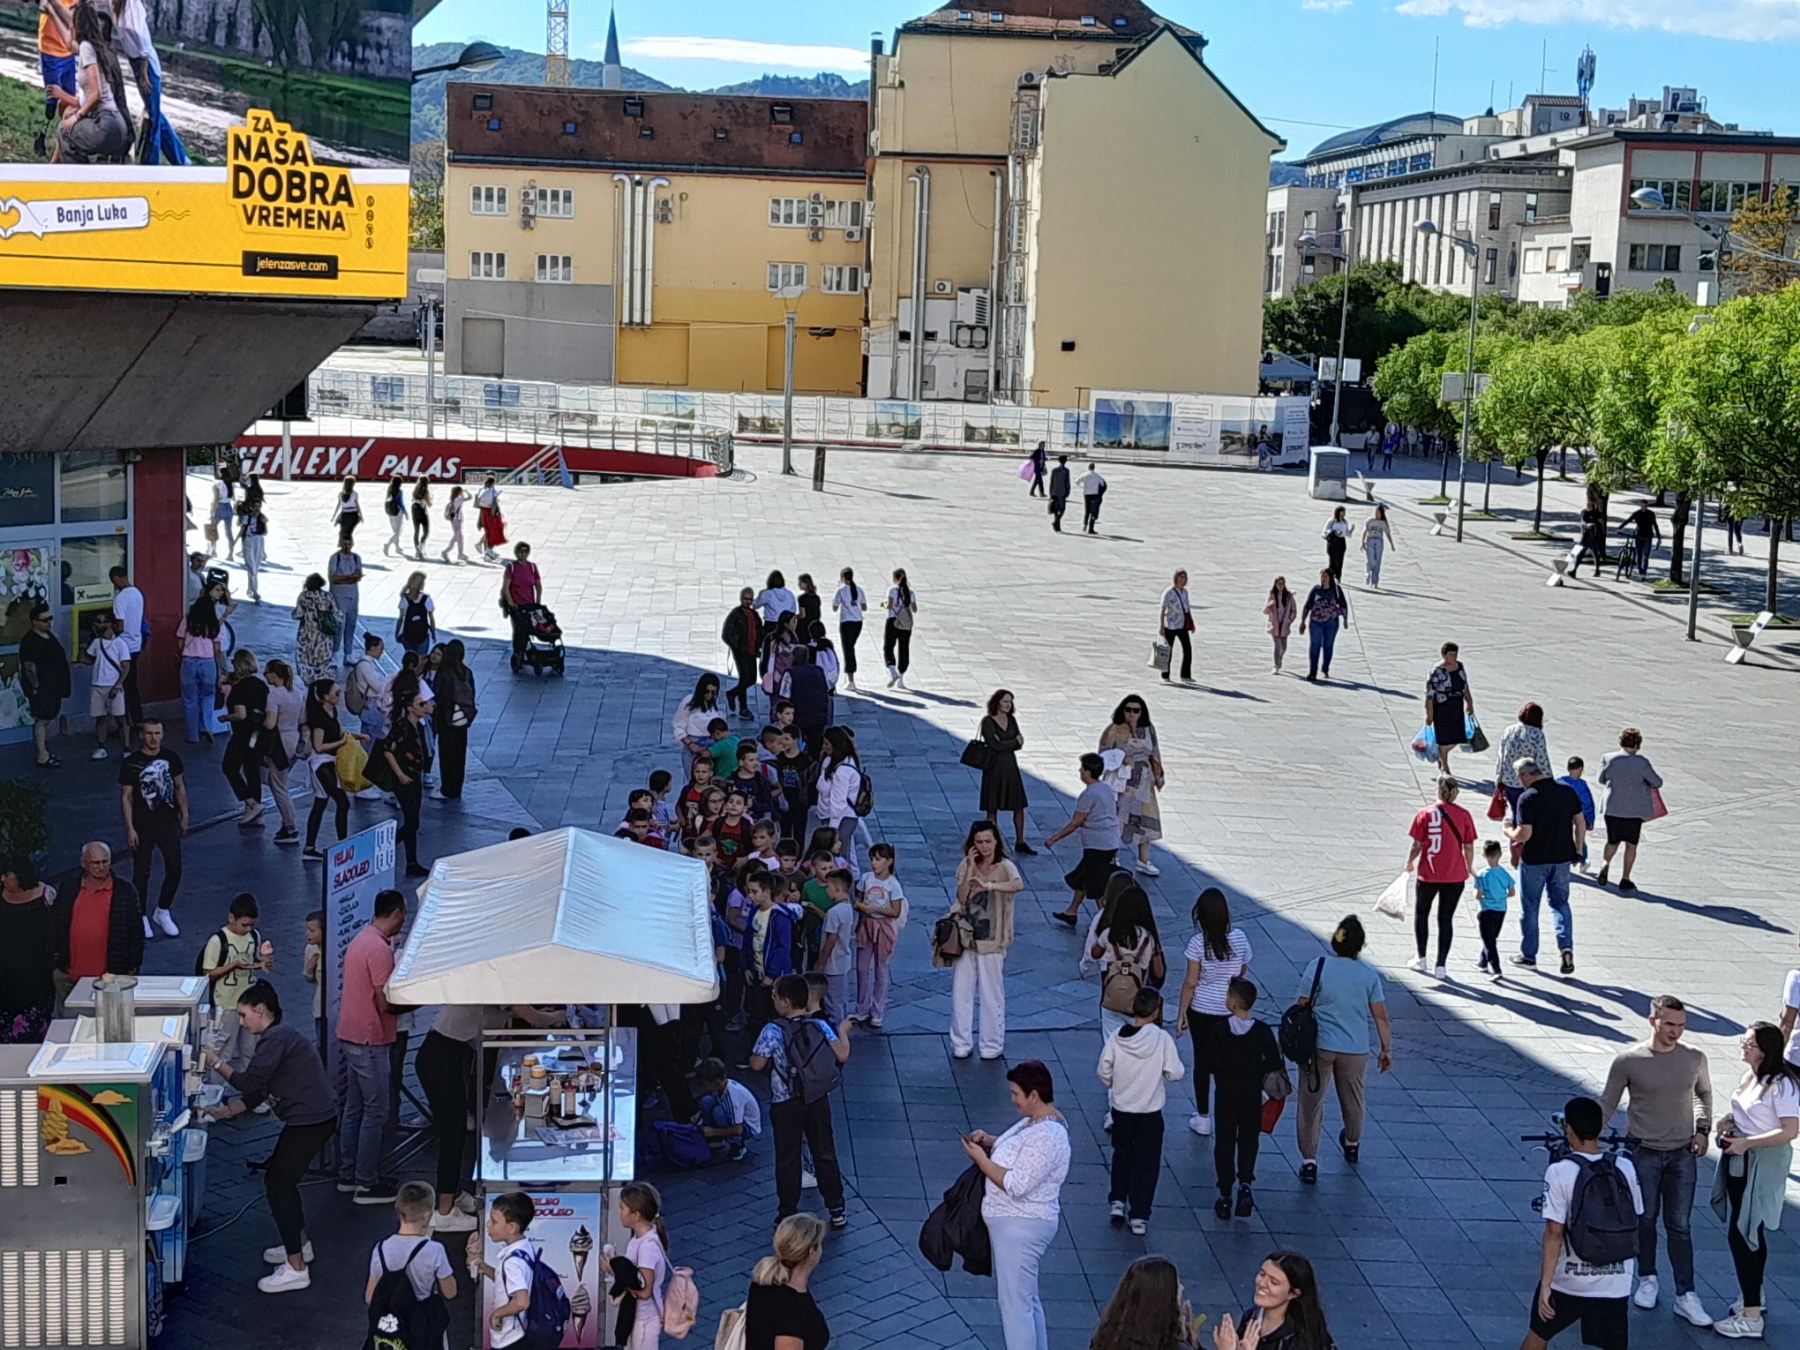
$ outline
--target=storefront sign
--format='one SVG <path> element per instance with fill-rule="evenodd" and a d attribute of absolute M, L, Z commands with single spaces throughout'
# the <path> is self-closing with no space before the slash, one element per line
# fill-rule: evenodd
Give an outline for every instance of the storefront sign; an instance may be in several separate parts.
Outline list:
<path fill-rule="evenodd" d="M 528 464 L 556 447 L 529 441 L 480 441 L 451 438 L 313 436 L 292 436 L 285 452 L 279 437 L 243 436 L 235 444 L 244 459 L 244 471 L 266 479 L 335 481 L 350 475 L 370 482 L 395 476 L 461 483 L 488 471 L 505 472 Z M 712 476 L 717 470 L 711 459 L 619 449 L 567 446 L 560 449 L 563 460 L 571 473 L 600 473 L 671 477 Z"/>
<path fill-rule="evenodd" d="M 47 524 L 52 521 L 54 513 L 54 489 L 58 458 L 53 454 L 8 453 L 0 453 L 0 528 Z"/>
<path fill-rule="evenodd" d="M 336 1026 L 341 1003 L 343 962 L 347 945 L 373 916 L 376 893 L 393 885 L 396 852 L 397 822 L 389 819 L 345 839 L 327 850 L 324 873 L 325 948 L 322 960 L 325 983 L 324 1010 L 328 1037 Z M 336 1062 L 332 1066 L 334 1075 L 340 1070 Z"/>

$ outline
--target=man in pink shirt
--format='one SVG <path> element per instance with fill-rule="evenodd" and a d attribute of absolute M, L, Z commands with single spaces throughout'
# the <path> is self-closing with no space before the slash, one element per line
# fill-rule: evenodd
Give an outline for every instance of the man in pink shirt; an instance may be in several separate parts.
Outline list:
<path fill-rule="evenodd" d="M 348 944 L 344 958 L 339 1016 L 334 1036 L 345 1072 L 344 1093 L 340 1132 L 338 1191 L 351 1194 L 355 1204 L 393 1204 L 398 1182 L 378 1175 L 384 1131 L 388 1122 L 392 1060 L 396 1038 L 396 1018 L 383 990 L 395 967 L 393 942 L 406 922 L 406 900 L 401 892 L 390 888 L 377 894 L 373 917 Z"/>

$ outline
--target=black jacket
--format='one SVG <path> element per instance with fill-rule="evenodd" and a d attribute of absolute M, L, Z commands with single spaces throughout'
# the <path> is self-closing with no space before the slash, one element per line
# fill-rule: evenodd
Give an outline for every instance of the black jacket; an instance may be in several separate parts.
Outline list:
<path fill-rule="evenodd" d="M 919 1235 L 919 1249 L 934 1268 L 944 1272 L 951 1268 L 953 1255 L 961 1255 L 964 1270 L 971 1275 L 991 1276 L 993 1272 L 991 1239 L 981 1212 L 981 1204 L 985 1191 L 985 1178 L 979 1168 L 971 1163 L 944 1194 L 943 1199 L 924 1222 Z"/>
<path fill-rule="evenodd" d="M 107 972 L 114 974 L 136 974 L 142 962 L 144 940 L 142 920 L 145 916 L 136 889 L 115 870 L 112 875 L 113 887 L 107 946 Z M 68 971 L 72 911 L 80 890 L 83 873 L 79 868 L 53 880 L 58 899 L 51 909 L 50 934 L 50 956 L 53 969 Z"/>
<path fill-rule="evenodd" d="M 1051 471 L 1049 488 L 1050 496 L 1054 499 L 1065 499 L 1069 497 L 1071 484 L 1070 473 L 1066 465 L 1059 465 Z"/>
<path fill-rule="evenodd" d="M 733 652 L 755 654 L 760 648 L 762 637 L 760 630 L 763 625 L 754 610 L 747 610 L 740 604 L 728 614 L 722 629 L 722 640 Z"/>
<path fill-rule="evenodd" d="M 816 665 L 795 664 L 788 671 L 790 692 L 788 698 L 793 703 L 795 723 L 802 728 L 822 726 L 829 722 L 831 710 L 831 692 L 823 670 Z"/>

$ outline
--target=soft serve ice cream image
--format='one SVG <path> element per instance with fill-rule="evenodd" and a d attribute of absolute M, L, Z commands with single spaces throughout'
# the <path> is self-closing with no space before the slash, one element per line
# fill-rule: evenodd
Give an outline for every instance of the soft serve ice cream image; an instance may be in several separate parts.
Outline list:
<path fill-rule="evenodd" d="M 584 1280 L 585 1267 L 594 1248 L 594 1240 L 587 1227 L 583 1224 L 569 1240 L 568 1249 L 575 1264 L 575 1276 L 578 1283 Z"/>
<path fill-rule="evenodd" d="M 577 1345 L 582 1344 L 582 1335 L 585 1325 L 591 1314 L 592 1304 L 590 1295 L 585 1285 L 578 1285 L 571 1297 L 570 1303 L 571 1313 Z"/>

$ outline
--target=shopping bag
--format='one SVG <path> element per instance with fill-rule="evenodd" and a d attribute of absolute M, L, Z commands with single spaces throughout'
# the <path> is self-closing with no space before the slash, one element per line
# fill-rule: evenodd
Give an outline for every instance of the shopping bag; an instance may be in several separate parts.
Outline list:
<path fill-rule="evenodd" d="M 1411 748 L 1414 754 L 1424 762 L 1436 764 L 1438 756 L 1438 747 L 1434 728 L 1427 723 L 1411 742 Z"/>
<path fill-rule="evenodd" d="M 1489 749 L 1490 742 L 1476 719 L 1471 715 L 1466 718 L 1467 750 L 1473 753 L 1482 753 Z"/>
<path fill-rule="evenodd" d="M 1411 877 L 1411 873 L 1403 872 L 1377 897 L 1374 907 L 1376 913 L 1395 919 L 1403 919 L 1406 915 L 1406 904 L 1407 892 Z"/>
<path fill-rule="evenodd" d="M 1287 1098 L 1265 1100 L 1262 1106 L 1260 1127 L 1263 1134 L 1272 1135 L 1284 1111 Z"/>
<path fill-rule="evenodd" d="M 355 793 L 368 788 L 371 784 L 365 773 L 369 755 L 359 740 L 352 738 L 339 748 L 335 756 L 337 776 L 340 784 L 346 792 Z"/>
<path fill-rule="evenodd" d="M 1147 665 L 1165 674 L 1170 671 L 1172 655 L 1171 645 L 1167 642 L 1159 639 L 1152 642 L 1150 658 Z"/>
<path fill-rule="evenodd" d="M 1652 808 L 1648 819 L 1653 820 L 1660 819 L 1669 813 L 1660 789 L 1651 788 L 1651 800 Z"/>
<path fill-rule="evenodd" d="M 1497 783 L 1487 808 L 1487 815 L 1490 820 L 1499 821 L 1505 818 L 1508 805 L 1504 788 Z"/>
<path fill-rule="evenodd" d="M 1017 477 L 1022 481 L 1031 481 L 1036 474 L 1032 460 L 1028 459 L 1022 463 L 1017 471 Z"/>

